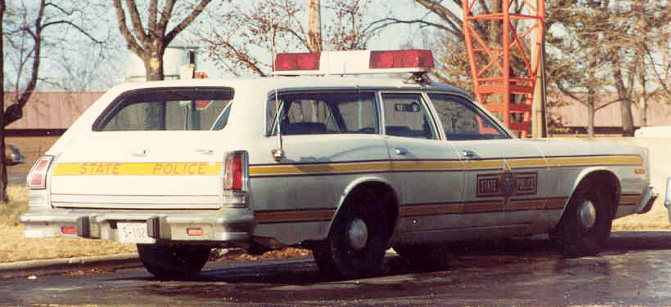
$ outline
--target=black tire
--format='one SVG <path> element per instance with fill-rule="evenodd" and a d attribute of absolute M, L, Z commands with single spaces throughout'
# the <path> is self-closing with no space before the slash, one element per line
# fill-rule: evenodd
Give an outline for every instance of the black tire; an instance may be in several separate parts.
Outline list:
<path fill-rule="evenodd" d="M 550 233 L 550 237 L 556 241 L 561 252 L 567 257 L 593 256 L 599 254 L 610 234 L 613 217 L 613 210 L 612 197 L 609 197 L 605 189 L 598 185 L 584 184 L 583 182 L 575 191 L 559 223 Z M 580 212 L 586 202 L 591 202 L 596 212 L 594 221 L 591 226 L 587 226 L 581 221 Z"/>
<path fill-rule="evenodd" d="M 146 269 L 156 277 L 163 280 L 182 279 L 196 275 L 203 267 L 208 260 L 211 252 L 211 247 L 207 246 L 193 245 L 172 245 L 150 244 L 138 244 L 137 247 L 140 259 Z"/>
<path fill-rule="evenodd" d="M 379 271 L 384 257 L 388 236 L 386 216 L 382 202 L 372 191 L 366 190 L 352 196 L 343 206 L 334 221 L 326 241 L 315 244 L 313 248 L 313 254 L 321 275 L 330 277 L 345 278 L 357 278 L 371 275 Z M 367 236 L 365 236 L 365 243 L 361 240 L 357 243 L 353 243 L 354 239 L 350 240 L 350 231 L 363 224 L 367 230 Z"/>
<path fill-rule="evenodd" d="M 411 269 L 423 271 L 440 270 L 448 268 L 451 257 L 450 249 L 448 244 L 431 243 L 431 244 L 398 245 L 393 247 L 397 254 L 402 257 Z"/>

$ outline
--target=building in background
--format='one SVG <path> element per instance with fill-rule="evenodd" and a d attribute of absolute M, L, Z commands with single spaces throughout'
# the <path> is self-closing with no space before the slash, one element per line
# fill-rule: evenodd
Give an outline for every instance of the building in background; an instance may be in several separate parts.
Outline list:
<path fill-rule="evenodd" d="M 565 95 L 554 98 L 553 106 L 548 107 L 548 116 L 552 124 L 549 131 L 551 136 L 562 135 L 576 135 L 587 134 L 588 120 L 588 110 L 586 106 Z M 607 92 L 597 94 L 596 101 L 596 110 L 594 118 L 595 134 L 600 135 L 607 135 L 620 136 L 622 132 L 622 126 L 620 106 L 617 93 L 611 93 Z M 632 111 L 635 129 L 645 126 L 666 126 L 671 125 L 671 101 L 667 101 L 659 98 L 650 98 L 647 103 L 647 110 L 645 113 L 647 122 L 646 125 L 642 125 L 642 116 L 643 114 L 641 105 L 637 103 L 632 104 Z M 581 99 L 587 94 L 584 93 L 576 93 L 575 95 Z"/>

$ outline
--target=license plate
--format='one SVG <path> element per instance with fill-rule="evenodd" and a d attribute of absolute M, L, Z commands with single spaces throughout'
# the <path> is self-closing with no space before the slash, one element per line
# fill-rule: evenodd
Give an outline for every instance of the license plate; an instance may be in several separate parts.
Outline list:
<path fill-rule="evenodd" d="M 152 238 L 147 235 L 147 227 L 146 223 L 133 223 L 119 222 L 117 225 L 118 232 L 119 242 L 126 243 L 140 243 L 151 244 L 155 243 L 155 239 Z"/>

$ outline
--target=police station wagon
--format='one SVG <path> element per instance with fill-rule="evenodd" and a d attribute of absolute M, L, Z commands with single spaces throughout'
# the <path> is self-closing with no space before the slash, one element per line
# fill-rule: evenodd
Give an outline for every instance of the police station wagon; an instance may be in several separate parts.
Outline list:
<path fill-rule="evenodd" d="M 392 246 L 407 262 L 421 264 L 436 260 L 448 242 L 478 238 L 494 238 L 549 233 L 566 256 L 596 255 L 609 235 L 613 218 L 649 211 L 656 196 L 649 184 L 649 165 L 645 148 L 576 141 L 519 139 L 465 92 L 450 86 L 428 82 L 424 75 L 434 65 L 430 52 L 418 50 L 397 51 L 367 51 L 277 55 L 275 77 L 249 79 L 168 81 L 126 84 L 114 87 L 93 104 L 34 166 L 28 176 L 31 208 L 22 216 L 26 237 L 77 237 L 137 243 L 140 259 L 148 270 L 159 278 L 172 278 L 200 272 L 213 247 L 245 247 L 251 254 L 292 245 L 310 248 L 321 272 L 348 277 L 364 276 L 379 270 L 386 250 Z M 374 72 L 414 74 L 410 79 L 360 77 L 351 75 Z"/>

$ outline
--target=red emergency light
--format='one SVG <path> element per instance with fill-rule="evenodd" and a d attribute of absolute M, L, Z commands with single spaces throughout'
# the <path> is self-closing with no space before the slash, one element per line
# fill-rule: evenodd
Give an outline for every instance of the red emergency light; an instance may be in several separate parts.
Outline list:
<path fill-rule="evenodd" d="M 282 53 L 276 55 L 274 71 L 302 71 L 319 70 L 320 66 L 320 61 L 321 53 Z"/>
<path fill-rule="evenodd" d="M 275 74 L 282 75 L 329 75 L 389 73 L 420 73 L 427 72 L 435 66 L 431 50 L 388 50 L 386 51 L 333 51 L 317 53 L 285 53 L 276 55 L 274 70 Z"/>
<path fill-rule="evenodd" d="M 369 67 L 372 69 L 395 68 L 421 68 L 430 69 L 434 67 L 434 62 L 431 50 L 394 50 L 392 51 L 371 51 L 370 56 L 370 62 Z"/>

